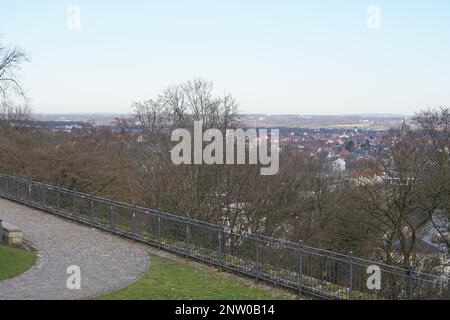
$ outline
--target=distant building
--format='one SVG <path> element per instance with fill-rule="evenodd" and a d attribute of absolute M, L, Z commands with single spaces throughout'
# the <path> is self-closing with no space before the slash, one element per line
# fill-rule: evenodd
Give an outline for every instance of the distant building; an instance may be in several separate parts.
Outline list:
<path fill-rule="evenodd" d="M 338 172 L 342 172 L 346 170 L 346 161 L 340 157 L 332 162 L 332 166 L 333 170 L 337 171 Z"/>

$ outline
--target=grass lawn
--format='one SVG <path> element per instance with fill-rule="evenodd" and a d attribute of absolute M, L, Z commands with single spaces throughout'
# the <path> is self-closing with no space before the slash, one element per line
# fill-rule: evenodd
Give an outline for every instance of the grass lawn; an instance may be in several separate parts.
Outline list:
<path fill-rule="evenodd" d="M 287 299 L 291 296 L 272 295 L 266 291 L 257 287 L 249 286 L 231 280 L 225 279 L 219 276 L 182 263 L 177 262 L 156 256 L 150 256 L 150 267 L 142 277 L 128 287 L 100 297 L 97 299 L 115 299 L 119 300 L 126 299 L 138 300 L 163 299 L 191 299 L 195 300 L 202 299 Z"/>
<path fill-rule="evenodd" d="M 28 270 L 36 261 L 36 257 L 34 253 L 25 249 L 17 248 L 5 245 L 0 245 L 0 281 L 6 279 L 13 277 L 22 273 Z"/>

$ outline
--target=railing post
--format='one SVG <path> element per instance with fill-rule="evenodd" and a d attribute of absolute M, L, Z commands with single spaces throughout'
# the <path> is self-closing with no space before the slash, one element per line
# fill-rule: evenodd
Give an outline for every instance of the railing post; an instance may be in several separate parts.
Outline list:
<path fill-rule="evenodd" d="M 353 253 L 354 252 L 350 251 L 349 256 L 349 287 L 348 300 L 352 300 L 353 290 L 353 262 L 352 264 L 353 257 Z"/>
<path fill-rule="evenodd" d="M 411 266 L 409 270 L 409 300 L 413 300 L 414 298 L 414 285 L 413 281 L 414 271 L 413 267 Z"/>
<path fill-rule="evenodd" d="M 20 200 L 18 199 L 20 199 L 19 196 L 20 192 L 19 187 L 20 189 L 19 181 L 18 179 L 16 184 L 17 186 L 16 195 L 16 199 Z"/>
<path fill-rule="evenodd" d="M 4 243 L 3 242 L 3 232 L 2 219 L 0 219 L 0 244 Z"/>
<path fill-rule="evenodd" d="M 224 229 L 222 225 L 220 225 L 219 228 L 219 256 L 221 261 L 223 261 L 224 255 Z"/>
<path fill-rule="evenodd" d="M 42 184 L 41 188 L 42 192 L 41 197 L 42 195 L 42 203 L 43 207 L 46 207 L 45 195 L 45 191 L 46 189 Z"/>
<path fill-rule="evenodd" d="M 160 251 L 161 247 L 161 217 L 159 211 L 157 214 L 157 234 L 158 248 Z"/>
<path fill-rule="evenodd" d="M 73 195 L 73 217 L 76 217 L 76 196 L 74 192 Z"/>
<path fill-rule="evenodd" d="M 110 228 L 113 232 L 114 228 L 114 205 L 112 204 L 110 208 Z"/>
<path fill-rule="evenodd" d="M 32 185 L 30 182 L 28 186 L 29 198 L 29 203 L 31 206 L 32 200 Z"/>
<path fill-rule="evenodd" d="M 93 229 L 94 225 L 94 203 L 92 197 L 90 201 L 91 209 L 91 226 Z"/>
<path fill-rule="evenodd" d="M 260 282 L 259 281 L 259 277 L 260 261 L 260 244 L 259 233 L 256 233 L 256 244 L 255 242 L 256 250 L 256 264 L 255 271 L 256 283 Z"/>
<path fill-rule="evenodd" d="M 60 194 L 58 186 L 56 189 L 57 193 L 57 208 L 59 214 L 60 208 Z"/>
<path fill-rule="evenodd" d="M 302 295 L 303 277 L 303 242 L 301 239 L 299 242 L 298 252 L 299 250 L 299 266 L 298 270 L 299 278 L 298 284 L 299 288 L 299 295 Z"/>
<path fill-rule="evenodd" d="M 190 225 L 188 219 L 188 218 L 185 219 L 186 227 L 186 258 L 190 257 L 189 256 L 190 250 L 190 233 L 191 235 L 190 229 Z"/>
<path fill-rule="evenodd" d="M 136 240 L 136 214 L 134 210 L 132 214 L 133 220 L 133 238 L 135 242 Z"/>
<path fill-rule="evenodd" d="M 6 194 L 8 197 L 9 193 L 9 177 L 7 177 L 6 180 Z"/>

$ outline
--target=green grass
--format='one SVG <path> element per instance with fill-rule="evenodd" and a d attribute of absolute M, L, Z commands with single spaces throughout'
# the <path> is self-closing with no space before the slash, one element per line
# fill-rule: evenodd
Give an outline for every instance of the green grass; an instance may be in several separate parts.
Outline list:
<path fill-rule="evenodd" d="M 5 245 L 0 245 L 0 281 L 16 276 L 28 270 L 36 261 L 36 257 L 34 253 L 30 251 L 19 248 L 9 246 Z"/>
<path fill-rule="evenodd" d="M 278 295 L 273 295 L 262 289 L 257 287 L 245 285 L 232 280 L 226 279 L 210 272 L 204 271 L 188 265 L 156 256 L 150 257 L 150 268 L 141 278 L 127 287 L 112 293 L 100 297 L 97 299 L 128 300 L 188 299 L 196 300 L 205 299 L 249 299 L 253 300 L 276 299 L 287 299 L 291 298 L 290 296 Z"/>

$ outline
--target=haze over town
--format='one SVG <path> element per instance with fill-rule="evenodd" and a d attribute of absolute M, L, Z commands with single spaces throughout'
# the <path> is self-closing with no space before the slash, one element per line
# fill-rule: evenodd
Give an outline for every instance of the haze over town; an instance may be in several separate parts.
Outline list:
<path fill-rule="evenodd" d="M 213 80 L 216 93 L 230 92 L 238 99 L 242 113 L 322 115 L 365 114 L 393 114 L 412 115 L 425 107 L 449 105 L 450 57 L 450 4 L 446 1 L 378 1 L 371 10 L 371 1 L 335 1 L 324 4 L 307 1 L 228 1 L 220 3 L 207 1 L 169 1 L 121 2 L 80 0 L 74 3 L 47 0 L 2 2 L 0 13 L 0 29 L 3 43 L 21 45 L 30 55 L 33 63 L 23 64 L 23 83 L 36 113 L 71 113 L 76 112 L 131 113 L 131 102 L 156 94 L 168 85 L 199 77 Z"/>

